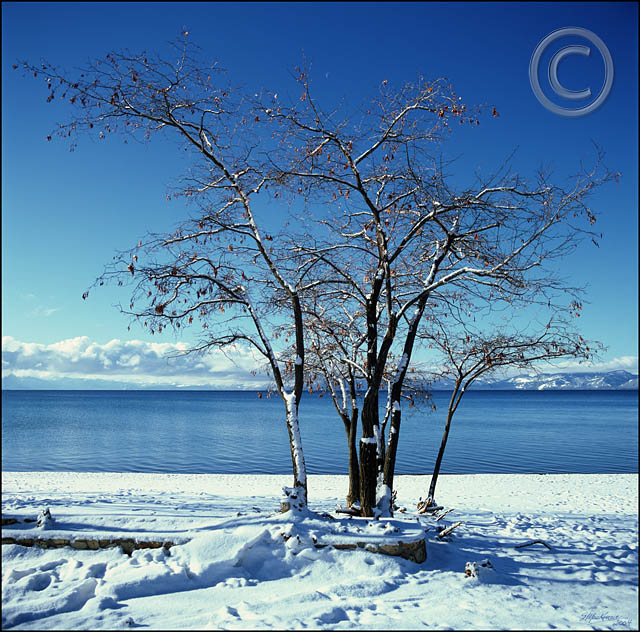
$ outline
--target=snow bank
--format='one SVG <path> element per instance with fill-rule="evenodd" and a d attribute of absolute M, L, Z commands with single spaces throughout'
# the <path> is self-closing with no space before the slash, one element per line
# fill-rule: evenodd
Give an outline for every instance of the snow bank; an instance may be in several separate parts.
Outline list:
<path fill-rule="evenodd" d="M 153 629 L 295 629 L 306 627 L 321 629 L 419 629 L 439 627 L 466 629 L 634 629 L 638 626 L 637 521 L 638 484 L 636 475 L 441 475 L 437 501 L 455 510 L 440 521 L 410 511 L 428 487 L 429 476 L 396 476 L 397 501 L 410 510 L 389 520 L 331 519 L 321 516 L 342 501 L 349 484 L 345 476 L 308 476 L 312 511 L 302 515 L 277 513 L 283 481 L 290 476 L 119 474 L 53 473 L 3 473 L 3 517 L 34 518 L 48 506 L 52 519 L 45 532 L 29 522 L 3 526 L 3 535 L 38 531 L 38 535 L 105 533 L 185 542 L 170 549 L 136 550 L 129 556 L 114 548 L 91 551 L 3 545 L 2 629 L 113 629 L 144 626 Z M 428 558 L 423 564 L 358 549 L 316 548 L 316 544 L 344 543 L 344 537 L 382 542 L 421 536 L 426 538 Z M 463 525 L 442 541 L 436 527 L 461 520 Z M 536 545 L 515 547 L 541 539 L 552 548 Z"/>

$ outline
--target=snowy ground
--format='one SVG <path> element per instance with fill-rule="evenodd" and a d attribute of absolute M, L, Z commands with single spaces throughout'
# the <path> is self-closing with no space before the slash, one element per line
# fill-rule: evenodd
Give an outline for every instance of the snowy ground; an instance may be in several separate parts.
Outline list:
<path fill-rule="evenodd" d="M 429 477 L 403 476 L 397 477 L 398 502 L 409 510 L 394 520 L 330 519 L 319 517 L 341 503 L 346 490 L 346 476 L 310 476 L 311 515 L 293 520 L 290 514 L 277 514 L 281 486 L 290 483 L 290 476 L 37 473 L 2 473 L 2 517 L 33 518 L 47 506 L 55 520 L 43 530 L 28 522 L 4 526 L 3 537 L 124 537 L 185 542 L 169 549 L 137 550 L 129 557 L 118 548 L 89 551 L 3 545 L 2 629 L 120 629 L 142 627 L 154 629 L 289 629 L 312 628 L 351 629 L 638 629 L 638 475 L 444 475 L 439 480 L 438 502 L 456 509 L 437 524 L 464 522 L 445 542 L 437 539 L 435 519 L 414 514 L 417 497 L 424 496 Z M 313 540 L 336 538 L 343 532 L 368 540 L 425 535 L 428 559 L 422 564 L 369 552 L 315 548 Z M 489 559 L 493 567 L 475 578 L 464 576 L 465 563 Z M 532 539 L 543 539 L 553 550 L 538 545 L 514 548 Z"/>

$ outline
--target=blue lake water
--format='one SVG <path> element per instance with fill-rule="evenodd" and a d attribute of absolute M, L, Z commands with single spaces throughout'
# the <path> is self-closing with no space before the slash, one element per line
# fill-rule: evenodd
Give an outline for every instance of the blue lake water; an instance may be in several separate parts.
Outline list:
<path fill-rule="evenodd" d="M 93 471 L 204 473 L 286 473 L 292 471 L 282 402 L 277 396 L 259 399 L 255 392 L 97 391 L 2 391 L 2 470 L 7 471 Z M 441 472 L 445 473 L 638 473 L 638 391 L 468 391 L 454 418 Z M 347 469 L 346 432 L 328 397 L 305 393 L 300 406 L 301 433 L 309 473 L 345 473 Z M 396 474 L 430 473 L 439 447 L 449 393 L 434 392 L 435 413 L 427 407 L 404 408 Z"/>

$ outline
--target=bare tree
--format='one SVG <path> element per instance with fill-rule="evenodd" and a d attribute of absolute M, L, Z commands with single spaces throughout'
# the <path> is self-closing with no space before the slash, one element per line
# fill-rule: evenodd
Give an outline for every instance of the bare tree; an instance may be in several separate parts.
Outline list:
<path fill-rule="evenodd" d="M 520 307 L 542 302 L 552 307 L 563 295 L 574 295 L 549 264 L 571 252 L 596 218 L 585 202 L 592 191 L 610 176 L 598 165 L 581 171 L 567 187 L 556 185 L 542 172 L 528 181 L 512 173 L 507 163 L 490 176 L 461 187 L 434 149 L 455 123 L 478 125 L 481 108 L 467 108 L 444 80 L 407 85 L 396 92 L 383 80 L 378 96 L 357 113 L 322 110 L 313 98 L 306 69 L 299 70 L 300 98 L 293 106 L 272 93 L 261 93 L 251 104 L 215 80 L 217 67 L 204 68 L 183 42 L 172 62 L 144 55 L 110 54 L 72 79 L 48 65 L 23 67 L 48 81 L 51 99 L 62 92 L 83 114 L 58 131 L 63 137 L 100 127 L 102 135 L 118 130 L 146 136 L 166 131 L 181 140 L 195 161 L 181 193 L 199 202 L 203 213 L 173 237 L 153 240 L 147 246 L 172 253 L 173 260 L 139 267 L 138 262 L 119 259 L 151 302 L 145 310 L 131 312 L 151 322 L 185 323 L 195 312 L 178 312 L 176 304 L 194 305 L 206 319 L 216 307 L 246 310 L 254 335 L 227 320 L 200 348 L 247 342 L 266 358 L 287 412 L 296 494 L 306 499 L 306 478 L 296 416 L 305 377 L 305 340 L 336 349 L 333 361 L 319 355 L 317 367 L 333 385 L 363 375 L 366 388 L 360 413 L 362 429 L 358 458 L 361 514 L 367 517 L 390 508 L 403 398 L 415 344 L 427 306 L 442 300 L 474 300 Z M 273 251 L 255 215 L 253 199 L 266 191 L 272 199 L 288 197 L 306 205 L 307 218 L 317 217 L 309 238 L 275 240 L 282 246 Z M 287 392 L 280 366 L 264 323 L 273 308 L 286 315 L 295 341 L 287 356 L 294 378 L 293 390 Z M 380 423 L 380 390 L 389 382 L 385 419 L 389 419 L 389 441 L 384 443 L 385 422 Z M 216 245 L 211 256 L 203 257 L 198 239 Z M 318 303 L 330 299 L 331 313 L 318 314 Z M 355 406 L 351 397 L 349 416 L 350 446 Z M 325 298 L 317 301 L 320 286 Z M 226 277 L 216 277 L 222 266 Z M 201 302 L 204 287 L 209 298 Z M 339 414 L 346 412 L 343 398 Z"/>
<path fill-rule="evenodd" d="M 459 310 L 452 321 L 451 312 L 445 317 L 432 315 L 430 326 L 421 337 L 430 347 L 440 351 L 440 356 L 435 361 L 440 367 L 434 375 L 436 380 L 453 379 L 452 393 L 448 405 L 442 439 L 436 459 L 426 501 L 418 503 L 418 510 L 422 512 L 435 505 L 435 490 L 450 430 L 452 419 L 469 387 L 479 378 L 509 368 L 538 370 L 540 362 L 547 363 L 563 359 L 592 360 L 602 348 L 601 343 L 585 341 L 566 321 L 557 311 L 545 326 L 532 333 L 505 326 L 485 331 L 460 318 Z"/>
<path fill-rule="evenodd" d="M 203 352 L 215 348 L 232 350 L 239 344 L 247 344 L 265 359 L 285 408 L 294 477 L 293 488 L 285 488 L 286 504 L 303 510 L 307 502 L 307 477 L 297 414 L 304 384 L 305 341 L 301 296 L 306 291 L 300 267 L 275 247 L 274 237 L 262 229 L 254 208 L 254 198 L 272 182 L 257 151 L 260 141 L 259 124 L 247 102 L 230 87 L 223 84 L 219 67 L 202 63 L 194 47 L 184 40 L 175 45 L 171 59 L 149 54 L 111 53 L 76 72 L 59 71 L 53 65 L 22 63 L 23 68 L 46 81 L 49 88 L 48 101 L 63 97 L 78 113 L 69 124 L 59 125 L 58 136 L 71 138 L 73 149 L 78 133 L 98 133 L 100 138 L 112 132 L 145 141 L 158 134 L 179 140 L 182 149 L 190 154 L 191 169 L 177 194 L 193 199 L 200 208 L 193 218 L 181 223 L 172 234 L 152 234 L 130 251 L 118 254 L 93 285 L 112 281 L 133 283 L 131 303 L 122 310 L 156 333 L 169 326 L 182 330 L 198 321 L 204 333 L 190 350 Z M 293 386 L 285 384 L 286 373 L 273 343 L 274 326 L 268 322 L 274 304 L 281 305 L 294 333 Z"/>
<path fill-rule="evenodd" d="M 315 256 L 334 270 L 346 301 L 364 314 L 366 390 L 361 412 L 362 436 L 360 443 L 360 496 L 362 515 L 371 516 L 377 503 L 385 511 L 391 498 L 400 425 L 402 393 L 425 308 L 445 290 L 524 307 L 536 302 L 552 303 L 562 294 L 573 294 L 549 263 L 571 252 L 596 218 L 585 202 L 592 190 L 611 176 L 600 167 L 599 156 L 593 169 L 583 169 L 566 188 L 550 182 L 547 173 L 537 173 L 531 182 L 511 173 L 507 163 L 490 176 L 458 191 L 432 148 L 453 122 L 478 124 L 477 109 L 468 110 L 445 82 L 420 83 L 395 92 L 383 82 L 378 99 L 356 116 L 322 110 L 312 96 L 308 73 L 300 71 L 301 103 L 287 107 L 267 96 L 261 110 L 276 126 L 280 147 L 270 155 L 284 188 L 303 196 L 312 212 L 321 206 L 326 210 L 319 222 L 327 234 L 325 247 L 315 248 Z M 378 480 L 380 457 L 379 396 L 394 348 L 399 359 L 391 381 L 389 441 L 384 454 L 382 481 Z"/>
<path fill-rule="evenodd" d="M 341 300 L 341 293 L 329 291 L 327 283 L 317 287 L 317 292 L 313 302 L 307 301 L 305 310 L 311 318 L 306 321 L 312 339 L 307 345 L 308 351 L 306 367 L 309 380 L 319 388 L 318 381 L 328 391 L 334 406 L 345 428 L 348 448 L 349 482 L 346 504 L 348 512 L 358 516 L 360 508 L 360 495 L 357 432 L 359 409 L 358 395 L 367 379 L 365 345 L 367 337 L 362 330 L 362 311 L 350 311 Z M 383 378 L 387 394 L 387 403 L 376 438 L 378 474 L 381 475 L 385 457 L 384 439 L 392 408 L 390 402 L 392 373 L 386 373 Z M 425 382 L 429 376 L 412 368 L 412 380 L 406 380 L 403 395 L 411 407 L 424 399 L 429 400 L 431 395 L 425 388 Z M 390 367 L 398 360 L 390 355 Z"/>

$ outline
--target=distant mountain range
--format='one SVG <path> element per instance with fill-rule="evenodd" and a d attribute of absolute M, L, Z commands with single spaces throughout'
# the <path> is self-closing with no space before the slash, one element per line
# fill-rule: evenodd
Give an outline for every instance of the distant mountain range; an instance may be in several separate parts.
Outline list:
<path fill-rule="evenodd" d="M 192 385 L 156 383 L 152 382 L 144 384 L 130 382 L 99 379 L 88 379 L 63 377 L 44 380 L 40 378 L 30 377 L 19 377 L 11 375 L 2 378 L 2 390 L 115 390 L 146 391 L 150 390 L 167 391 L 194 391 L 235 390 L 248 391 L 266 390 L 269 386 L 266 384 L 261 388 L 252 383 L 237 383 L 234 389 L 227 387 L 218 387 L 210 385 Z"/>
<path fill-rule="evenodd" d="M 471 388 L 478 390 L 638 390 L 638 376 L 623 370 L 616 370 L 607 372 L 558 373 L 524 374 L 507 378 L 488 378 L 474 382 Z M 454 381 L 448 380 L 443 380 L 431 385 L 431 389 L 448 389 L 452 387 Z"/>
<path fill-rule="evenodd" d="M 623 370 L 617 370 L 606 372 L 559 373 L 551 374 L 525 374 L 507 378 L 488 378 L 476 381 L 471 388 L 477 390 L 638 390 L 638 376 Z M 200 390 L 226 390 L 207 385 L 186 386 L 149 383 L 145 385 L 96 379 L 66 378 L 48 380 L 10 375 L 2 378 L 2 390 Z M 446 390 L 452 387 L 452 380 L 443 380 L 430 385 L 431 390 Z M 238 384 L 235 390 L 261 390 L 254 384 Z M 265 383 L 263 390 L 268 387 Z"/>

